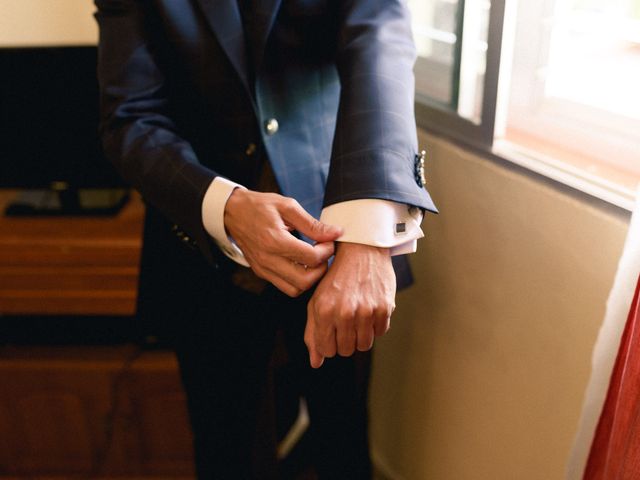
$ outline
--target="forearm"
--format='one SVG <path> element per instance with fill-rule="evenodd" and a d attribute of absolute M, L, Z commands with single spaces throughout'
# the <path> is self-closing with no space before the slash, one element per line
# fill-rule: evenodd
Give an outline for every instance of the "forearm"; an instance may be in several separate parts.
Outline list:
<path fill-rule="evenodd" d="M 377 198 L 412 205 L 427 210 L 436 210 L 427 192 L 415 180 L 416 158 L 418 151 L 414 112 L 414 82 L 413 69 L 416 53 L 411 34 L 410 15 L 403 0 L 391 0 L 383 2 L 372 2 L 364 0 L 350 0 L 341 3 L 341 23 L 338 46 L 337 65 L 341 83 L 341 94 L 334 142 L 325 198 L 325 207 L 339 202 L 363 198 Z"/>
<path fill-rule="evenodd" d="M 164 91 L 165 77 L 154 56 L 144 26 L 145 13 L 141 2 L 130 0 L 118 1 L 96 0 L 97 10 L 96 16 L 100 31 L 98 73 L 101 101 L 101 134 L 105 153 L 125 179 L 141 192 L 147 202 L 154 206 L 198 242 L 205 255 L 209 254 L 207 237 L 202 224 L 200 210 L 206 189 L 217 174 L 200 164 L 193 148 L 180 134 L 170 114 L 169 104 Z"/>

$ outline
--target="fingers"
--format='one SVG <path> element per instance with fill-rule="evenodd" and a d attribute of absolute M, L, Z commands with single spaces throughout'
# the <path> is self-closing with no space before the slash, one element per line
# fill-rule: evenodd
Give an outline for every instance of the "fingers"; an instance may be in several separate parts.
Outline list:
<path fill-rule="evenodd" d="M 316 310 L 313 300 L 308 304 L 308 315 L 307 324 L 305 329 L 304 340 L 309 352 L 311 366 L 318 369 L 323 363 L 325 358 L 333 358 L 337 353 L 341 356 L 346 357 L 351 356 L 357 349 L 361 351 L 366 351 L 372 349 L 374 338 L 374 331 L 372 327 L 367 328 L 363 327 L 356 330 L 347 326 L 354 324 L 351 322 L 343 322 L 340 327 L 336 329 L 328 326 L 325 322 L 319 321 L 317 315 L 323 315 Z"/>
<path fill-rule="evenodd" d="M 338 328 L 322 328 L 326 323 L 321 320 L 317 323 L 316 318 L 317 313 L 314 311 L 309 314 L 310 318 L 305 333 L 305 341 L 310 353 L 310 361 L 314 358 L 332 358 L 337 354 L 343 357 L 348 357 L 354 354 L 356 350 L 361 352 L 368 351 L 373 347 L 376 329 L 372 318 L 361 320 L 361 324 L 357 329 L 352 327 L 355 318 L 339 318 L 337 322 Z M 383 326 L 377 328 L 382 332 L 388 330 L 388 318 Z"/>
<path fill-rule="evenodd" d="M 313 246 L 295 237 L 284 230 L 278 239 L 278 254 L 285 258 L 303 265 L 314 267 L 327 262 L 330 257 L 334 254 L 334 246 L 333 242 L 329 242 L 319 243 Z"/>
<path fill-rule="evenodd" d="M 304 291 L 295 286 L 289 283 L 276 275 L 273 274 L 267 277 L 261 277 L 263 278 L 271 283 L 279 290 L 288 296 L 294 298 L 300 296 Z"/>
<path fill-rule="evenodd" d="M 295 295 L 291 295 L 288 291 L 280 290 L 290 296 L 298 296 L 303 292 L 308 290 L 320 280 L 327 270 L 327 264 L 323 263 L 316 267 L 310 267 L 282 258 L 274 257 L 274 263 L 272 268 L 266 268 L 270 275 L 269 282 L 271 278 L 278 279 L 278 283 L 283 282 L 295 288 Z M 275 286 L 279 288 L 278 284 L 272 281 Z"/>
<path fill-rule="evenodd" d="M 297 239 L 287 232 L 282 232 L 283 239 L 281 243 L 285 246 L 263 242 L 264 248 L 257 251 L 249 249 L 245 249 L 245 257 L 256 274 L 260 277 L 270 282 L 288 296 L 295 297 L 314 286 L 327 271 L 327 261 L 333 250 L 333 244 L 323 244 L 319 245 L 316 252 L 315 247 Z M 297 252 L 308 252 L 304 254 L 290 254 L 298 248 Z M 288 257 L 293 257 L 300 260 L 293 260 Z M 287 248 L 284 253 L 281 248 Z"/>
<path fill-rule="evenodd" d="M 367 328 L 362 328 L 358 330 L 357 337 L 357 350 L 362 352 L 370 350 L 373 346 L 374 340 L 374 332 L 373 328 L 369 327 Z"/>
<path fill-rule="evenodd" d="M 258 276 L 270 282 L 287 295 L 294 297 L 311 288 L 326 272 L 326 263 L 334 253 L 333 240 L 342 234 L 341 228 L 324 225 L 316 220 L 303 209 L 297 201 L 277 194 L 256 192 L 237 188 L 227 200 L 224 219 L 225 227 L 242 251 L 250 266 Z M 291 234 L 292 228 L 320 242 L 316 245 L 310 245 Z"/>
<path fill-rule="evenodd" d="M 305 341 L 309 349 L 311 365 L 318 367 L 320 357 L 329 358 L 338 354 L 342 356 L 350 356 L 356 351 L 366 351 L 372 348 L 375 337 L 385 334 L 389 328 L 391 315 L 395 306 L 395 276 L 388 251 L 374 247 L 348 243 L 340 244 L 333 265 L 319 283 L 308 307 L 308 322 L 305 334 Z"/>
<path fill-rule="evenodd" d="M 327 312 L 322 312 L 323 308 L 317 309 L 313 299 L 308 306 L 308 318 L 304 336 L 304 340 L 309 352 L 310 363 L 313 368 L 319 368 L 323 363 L 325 358 L 331 358 L 338 354 L 343 357 L 348 357 L 354 354 L 356 350 L 362 352 L 370 350 L 373 346 L 375 337 L 385 333 L 389 330 L 390 318 L 386 316 L 388 309 L 372 310 L 370 314 L 358 317 L 356 313 L 348 314 L 327 316 Z"/>
<path fill-rule="evenodd" d="M 315 322 L 313 310 L 313 302 L 309 302 L 307 310 L 308 313 L 304 336 L 304 341 L 308 349 L 311 367 L 316 369 L 321 367 L 324 361 L 324 357 L 317 352 L 315 345 Z"/>
<path fill-rule="evenodd" d="M 295 290 L 306 290 L 316 282 L 325 269 L 311 270 L 325 263 L 334 253 L 333 239 L 342 233 L 339 229 L 325 226 L 315 220 L 294 200 L 277 194 L 256 192 L 243 189 L 235 189 L 225 204 L 224 222 L 226 230 L 233 238 L 256 274 L 270 281 L 283 291 L 289 295 L 300 294 Z M 290 231 L 293 227 L 320 240 L 319 245 L 313 246 L 293 236 Z M 292 269 L 291 261 L 308 266 L 307 272 L 301 267 L 298 272 Z"/>
<path fill-rule="evenodd" d="M 310 353 L 318 354 L 325 358 L 332 358 L 337 354 L 343 357 L 349 357 L 357 351 L 367 351 L 372 349 L 377 330 L 382 334 L 388 330 L 389 318 L 383 318 L 378 311 L 364 307 L 357 310 L 342 307 L 341 312 L 334 307 L 322 305 L 318 306 L 312 299 L 308 307 L 308 323 L 305 335 L 305 341 L 309 348 Z"/>
<path fill-rule="evenodd" d="M 292 199 L 286 199 L 281 210 L 283 220 L 291 227 L 310 238 L 318 242 L 332 242 L 339 238 L 343 233 L 343 228 L 325 224 L 316 219 L 303 209 L 298 202 Z"/>
<path fill-rule="evenodd" d="M 392 307 L 382 314 L 374 324 L 374 335 L 377 337 L 381 336 L 387 333 L 390 328 L 390 322 L 392 313 L 394 308 Z"/>
<path fill-rule="evenodd" d="M 373 346 L 375 336 L 379 336 L 385 333 L 388 329 L 390 318 L 383 318 L 373 310 L 363 307 L 353 314 L 349 314 L 339 317 L 339 327 L 337 330 L 337 339 L 338 353 L 345 357 L 350 356 L 356 351 L 369 351 Z"/>
<path fill-rule="evenodd" d="M 297 297 L 312 287 L 323 276 L 328 266 L 324 264 L 318 267 L 305 269 L 301 264 L 295 265 L 289 261 L 275 258 L 276 262 L 285 264 L 285 267 L 280 267 L 273 269 L 262 265 L 252 264 L 251 260 L 249 262 L 257 276 L 271 283 L 282 292 L 291 297 Z"/>
<path fill-rule="evenodd" d="M 345 326 L 345 328 L 338 328 L 336 337 L 337 348 L 338 354 L 343 357 L 347 357 L 352 355 L 356 349 L 356 345 L 358 337 L 356 330 Z"/>

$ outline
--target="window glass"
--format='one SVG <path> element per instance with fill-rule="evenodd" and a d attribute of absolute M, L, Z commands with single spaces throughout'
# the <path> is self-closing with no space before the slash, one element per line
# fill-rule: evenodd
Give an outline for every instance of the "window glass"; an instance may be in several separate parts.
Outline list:
<path fill-rule="evenodd" d="M 533 149 L 552 151 L 563 150 L 576 166 L 597 174 L 610 166 L 637 175 L 640 171 L 640 97 L 637 90 L 640 83 L 640 0 L 548 0 L 544 2 L 519 1 L 518 5 L 511 85 L 505 134 L 506 139 Z"/>
<path fill-rule="evenodd" d="M 633 119 L 640 120 L 640 19 L 640 0 L 571 0 L 558 2 L 555 26 L 552 30 L 547 78 L 545 84 L 545 95 L 605 110 Z"/>
<path fill-rule="evenodd" d="M 409 6 L 413 15 L 413 30 L 419 58 L 416 64 L 416 88 L 419 98 L 430 100 L 456 112 L 462 117 L 478 122 L 481 115 L 482 93 L 486 65 L 487 37 L 490 3 L 486 0 L 409 0 Z"/>
<path fill-rule="evenodd" d="M 413 15 L 413 31 L 419 58 L 416 65 L 416 88 L 419 93 L 426 95 L 446 105 L 450 105 L 452 100 L 452 88 L 454 81 L 454 60 L 457 37 L 456 30 L 457 0 L 449 1 L 437 0 L 433 1 L 415 0 L 410 0 L 409 5 Z"/>

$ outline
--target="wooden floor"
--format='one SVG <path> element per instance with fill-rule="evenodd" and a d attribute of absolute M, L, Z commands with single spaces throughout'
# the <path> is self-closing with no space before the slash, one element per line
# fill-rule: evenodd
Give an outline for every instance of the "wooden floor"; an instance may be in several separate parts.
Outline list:
<path fill-rule="evenodd" d="M 0 475 L 34 479 L 40 475 L 63 474 L 68 478 L 97 477 L 101 475 L 130 478 L 145 474 L 161 476 L 165 478 L 193 476 L 191 439 L 185 400 L 174 355 L 167 351 L 140 351 L 134 345 L 118 347 L 64 347 L 6 346 L 0 348 L 0 387 Z"/>

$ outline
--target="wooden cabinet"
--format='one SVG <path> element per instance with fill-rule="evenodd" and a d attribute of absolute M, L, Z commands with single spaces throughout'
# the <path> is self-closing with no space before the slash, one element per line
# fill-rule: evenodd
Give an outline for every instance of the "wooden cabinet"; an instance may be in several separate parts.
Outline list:
<path fill-rule="evenodd" d="M 133 345 L 90 347 L 80 345 L 62 347 L 8 346 L 0 346 L 0 479 L 46 478 L 51 479 L 86 478 L 193 478 L 191 439 L 185 400 L 174 355 L 165 351 L 140 351 Z M 74 316 L 134 316 L 144 208 L 139 196 L 134 195 L 131 201 L 116 218 L 10 218 L 0 216 L 0 330 L 3 316 Z M 13 192 L 0 190 L 0 210 L 12 198 Z"/>
<path fill-rule="evenodd" d="M 7 217 L 0 214 L 0 314 L 21 314 L 132 315 L 135 309 L 136 289 L 139 267 L 144 207 L 139 195 L 133 195 L 131 200 L 118 216 L 103 218 L 63 217 Z M 16 192 L 0 190 L 0 213 Z"/>

